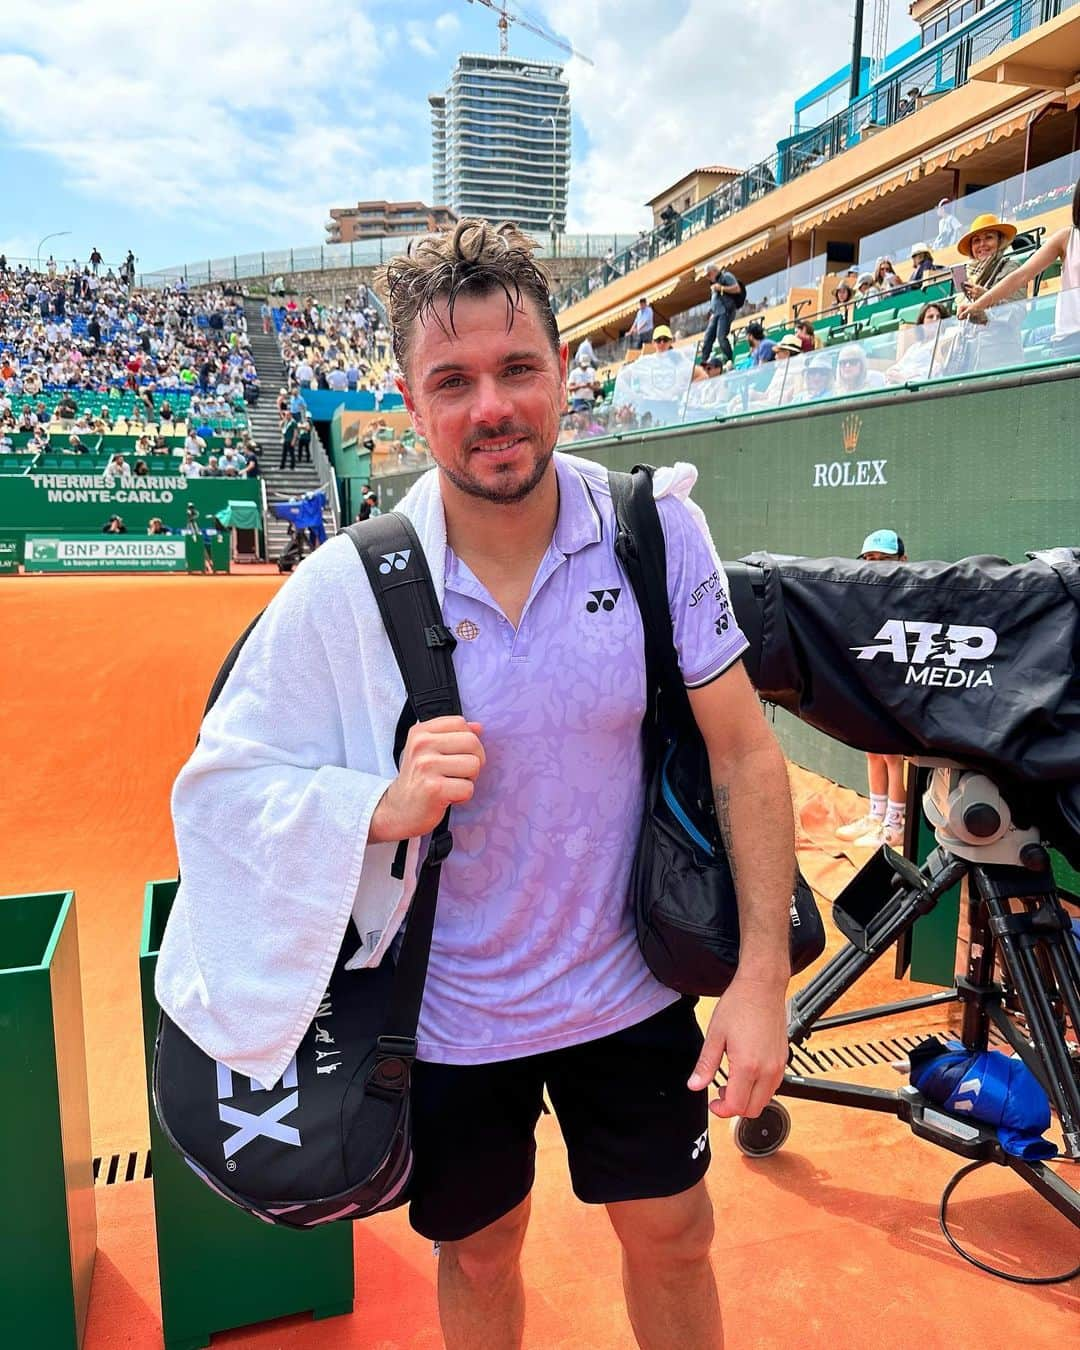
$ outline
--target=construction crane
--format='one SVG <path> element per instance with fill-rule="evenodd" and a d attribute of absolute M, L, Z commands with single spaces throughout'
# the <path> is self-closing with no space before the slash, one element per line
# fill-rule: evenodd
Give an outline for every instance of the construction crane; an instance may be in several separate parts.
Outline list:
<path fill-rule="evenodd" d="M 480 3 L 499 15 L 498 23 L 500 56 L 508 56 L 508 37 L 510 24 L 514 23 L 527 30 L 532 32 L 570 56 L 575 57 L 589 65 L 595 65 L 592 61 L 546 28 L 541 21 L 533 16 L 526 17 L 511 10 L 507 4 L 498 4 L 491 0 L 469 0 L 469 3 Z"/>
<path fill-rule="evenodd" d="M 872 24 L 872 34 L 869 78 L 872 86 L 882 71 L 887 54 L 889 18 L 889 0 L 875 0 Z"/>

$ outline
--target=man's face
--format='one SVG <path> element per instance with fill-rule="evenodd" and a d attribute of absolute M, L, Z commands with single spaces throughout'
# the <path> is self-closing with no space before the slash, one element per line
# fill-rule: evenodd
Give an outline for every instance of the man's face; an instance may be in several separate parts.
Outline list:
<path fill-rule="evenodd" d="M 506 297 L 501 290 L 483 296 L 459 298 L 454 307 L 454 331 L 450 327 L 445 299 L 413 327 L 405 375 L 397 381 L 418 435 L 424 438 L 439 469 L 460 492 L 494 502 L 511 503 L 524 499 L 544 477 L 557 441 L 567 375 L 567 353 L 553 351 L 550 335 L 531 299 L 523 298 L 508 330 Z"/>

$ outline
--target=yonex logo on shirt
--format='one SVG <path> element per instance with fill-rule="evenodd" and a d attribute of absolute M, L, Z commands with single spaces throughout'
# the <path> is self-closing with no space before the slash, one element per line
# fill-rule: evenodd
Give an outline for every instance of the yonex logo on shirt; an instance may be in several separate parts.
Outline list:
<path fill-rule="evenodd" d="M 609 588 L 611 589 L 595 590 L 590 592 L 591 599 L 585 605 L 587 612 L 595 614 L 601 609 L 607 612 L 613 611 L 621 594 L 621 588 Z"/>
<path fill-rule="evenodd" d="M 412 550 L 403 550 L 386 555 L 381 555 L 383 560 L 379 568 L 380 574 L 387 575 L 393 570 L 404 571 L 407 567 Z"/>

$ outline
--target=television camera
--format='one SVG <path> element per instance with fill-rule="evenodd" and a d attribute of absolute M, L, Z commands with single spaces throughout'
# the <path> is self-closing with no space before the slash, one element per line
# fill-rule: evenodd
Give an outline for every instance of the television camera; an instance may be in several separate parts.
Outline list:
<path fill-rule="evenodd" d="M 1080 550 L 1058 549 L 1028 555 L 1023 565 L 982 556 L 953 563 L 867 563 L 838 559 L 783 559 L 760 553 L 726 566 L 732 608 L 751 645 L 743 662 L 759 695 L 857 750 L 903 755 L 930 775 L 921 805 L 938 843 L 921 865 L 883 845 L 833 903 L 833 917 L 846 942 L 791 1000 L 788 1032 L 792 1047 L 802 1046 L 813 1033 L 941 1004 L 961 1004 L 960 1038 L 969 1052 L 986 1052 L 994 1029 L 1044 1088 L 1061 1127 L 1064 1162 L 1080 1163 L 1080 957 L 1069 914 L 1056 887 L 1050 849 L 1080 866 Z M 991 1162 L 1009 1167 L 1074 1224 L 1080 1225 L 1080 1194 L 1054 1168 L 1005 1150 L 996 1130 L 944 1110 L 912 1086 L 892 1090 L 835 1081 L 816 1081 L 789 1070 L 777 1094 L 895 1115 L 917 1135 L 969 1160 L 943 1195 L 940 1217 L 947 1238 L 961 1255 L 993 1274 L 1006 1275 L 964 1253 L 947 1228 L 946 1205 L 952 1187 L 968 1170 Z M 827 1017 L 836 1001 L 959 882 L 970 941 L 966 961 L 950 990 Z M 735 1121 L 736 1144 L 747 1154 L 765 1157 L 782 1147 L 790 1128 L 790 1114 L 774 1099 L 758 1119 Z M 1046 1284 L 1073 1277 L 1073 1272 L 1031 1280 Z"/>

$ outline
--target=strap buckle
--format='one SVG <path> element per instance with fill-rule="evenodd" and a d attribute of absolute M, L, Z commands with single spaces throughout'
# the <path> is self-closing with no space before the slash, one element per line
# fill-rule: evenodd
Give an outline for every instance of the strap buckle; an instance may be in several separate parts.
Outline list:
<path fill-rule="evenodd" d="M 439 829 L 432 835 L 427 855 L 425 859 L 425 865 L 440 865 L 451 853 L 453 846 L 453 838 L 451 832 L 446 829 Z"/>
<path fill-rule="evenodd" d="M 378 1036 L 376 1043 L 376 1051 L 378 1056 L 412 1061 L 416 1058 L 418 1047 L 416 1038 L 391 1034 Z"/>
<path fill-rule="evenodd" d="M 430 648 L 448 648 L 451 652 L 456 648 L 457 642 L 450 630 L 443 624 L 438 623 L 425 627 L 424 634 L 426 645 Z"/>

